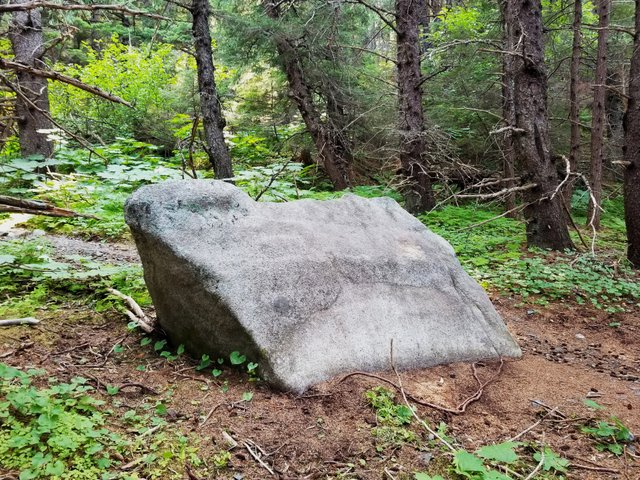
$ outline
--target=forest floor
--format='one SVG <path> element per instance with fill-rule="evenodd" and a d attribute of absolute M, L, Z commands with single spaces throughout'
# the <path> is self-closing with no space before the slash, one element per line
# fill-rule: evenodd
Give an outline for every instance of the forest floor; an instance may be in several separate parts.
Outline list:
<path fill-rule="evenodd" d="M 144 438 L 164 462 L 153 462 L 142 456 L 123 457 L 117 469 L 142 478 L 299 479 L 415 479 L 417 471 L 450 478 L 463 478 L 452 473 L 451 452 L 417 421 L 388 423 L 380 409 L 376 410 L 371 399 L 382 391 L 373 389 L 381 385 L 394 393 L 396 404 L 403 404 L 401 391 L 373 377 L 355 375 L 322 383 L 301 396 L 277 392 L 238 369 L 226 368 L 219 377 L 195 370 L 199 362 L 182 355 L 166 359 L 152 346 L 163 337 L 128 329 L 126 316 L 112 310 L 100 313 L 81 303 L 69 302 L 35 312 L 39 325 L 0 328 L 0 361 L 21 369 L 40 367 L 63 383 L 82 375 L 95 389 L 93 395 L 105 401 L 112 429 Z M 471 364 L 459 364 L 401 373 L 382 372 L 378 374 L 397 385 L 400 379 L 406 394 L 447 408 L 439 409 L 414 404 L 417 414 L 457 448 L 472 452 L 483 446 L 516 438 L 527 445 L 519 447 L 519 459 L 505 478 L 640 479 L 640 332 L 640 312 L 610 313 L 569 302 L 555 302 L 543 307 L 519 304 L 515 299 L 495 294 L 491 298 L 524 352 L 520 360 L 475 365 L 480 382 L 496 377 L 479 392 L 479 398 L 459 414 L 447 413 L 479 390 Z M 63 237 L 47 236 L 57 253 L 68 255 L 74 253 L 117 262 L 137 262 L 133 245 L 96 243 Z M 635 440 L 624 444 L 620 455 L 600 450 L 610 444 L 611 438 L 589 435 L 583 429 L 598 424 L 623 425 L 636 435 Z M 531 456 L 544 445 L 570 462 L 566 473 L 544 468 Z M 143 423 L 144 414 L 154 412 L 163 419 L 152 428 L 134 429 Z M 20 472 L 0 468 L 0 479 L 18 478 Z M 171 450 L 174 454 L 162 456 L 162 448 Z"/>

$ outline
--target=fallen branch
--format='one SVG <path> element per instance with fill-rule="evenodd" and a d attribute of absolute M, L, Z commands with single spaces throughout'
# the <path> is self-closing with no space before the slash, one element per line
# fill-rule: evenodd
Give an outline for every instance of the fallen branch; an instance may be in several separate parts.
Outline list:
<path fill-rule="evenodd" d="M 132 310 L 125 309 L 125 314 L 138 326 L 146 333 L 152 333 L 154 330 L 153 322 L 148 318 L 142 309 L 132 297 L 128 296 L 113 288 L 107 288 L 107 291 L 111 294 L 125 301 Z"/>
<path fill-rule="evenodd" d="M 489 132 L 490 135 L 496 135 L 509 131 L 515 133 L 526 133 L 526 130 L 525 130 L 521 128 L 514 127 L 509 125 Z"/>
<path fill-rule="evenodd" d="M 270 466 L 263 461 L 261 455 L 259 455 L 257 451 L 252 450 L 249 442 L 251 442 L 256 450 L 260 448 L 253 442 L 248 440 L 241 443 L 245 448 L 256 461 L 273 476 L 277 477 L 276 473 L 272 469 Z"/>
<path fill-rule="evenodd" d="M 45 201 L 23 199 L 0 195 L 0 212 L 19 213 L 24 213 L 36 215 L 43 215 L 57 217 L 81 217 L 98 219 L 94 216 L 80 213 L 70 210 L 57 207 Z"/>
<path fill-rule="evenodd" d="M 545 456 L 545 449 L 544 444 L 545 446 L 544 437 L 544 432 L 543 434 L 543 443 L 542 441 L 543 446 L 541 451 L 540 454 L 540 460 L 538 464 L 536 466 L 524 480 L 530 480 L 534 478 L 543 467 L 544 466 Z"/>
<path fill-rule="evenodd" d="M 20 63 L 10 61 L 0 58 L 0 69 L 25 72 L 35 76 L 42 77 L 68 84 L 97 96 L 104 98 L 112 102 L 117 103 L 133 108 L 132 104 L 121 98 L 96 87 L 86 84 L 74 78 L 55 71 L 44 70 Z"/>
<path fill-rule="evenodd" d="M 466 198 L 487 199 L 499 197 L 514 192 L 530 190 L 537 187 L 538 185 L 534 183 L 530 183 L 522 186 L 513 187 L 509 188 L 505 188 L 497 192 L 490 193 L 486 194 L 469 194 L 455 195 L 456 198 Z"/>
<path fill-rule="evenodd" d="M 212 415 L 219 407 L 223 405 L 223 403 L 218 403 L 220 404 L 215 405 L 208 413 L 204 419 L 197 427 L 197 430 L 201 428 L 205 425 Z"/>
<path fill-rule="evenodd" d="M 41 322 L 33 317 L 26 317 L 24 318 L 8 319 L 4 320 L 0 320 L 0 327 L 4 327 L 20 325 L 35 325 Z"/>

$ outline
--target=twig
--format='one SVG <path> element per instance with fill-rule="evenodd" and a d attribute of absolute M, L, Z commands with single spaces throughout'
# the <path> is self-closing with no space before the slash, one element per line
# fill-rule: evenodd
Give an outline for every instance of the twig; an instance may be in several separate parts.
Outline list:
<path fill-rule="evenodd" d="M 557 411 L 557 407 L 555 407 L 550 411 L 549 411 L 542 417 L 537 421 L 513 437 L 512 437 L 507 441 L 511 442 L 515 441 L 523 436 L 527 433 L 532 430 L 545 420 L 547 417 L 551 415 Z"/>
<path fill-rule="evenodd" d="M 620 471 L 616 469 L 609 468 L 603 467 L 595 467 L 579 464 L 574 463 L 570 463 L 569 466 L 571 468 L 575 468 L 593 471 L 612 473 L 620 473 Z"/>
<path fill-rule="evenodd" d="M 33 317 L 26 317 L 24 318 L 8 319 L 4 320 L 0 320 L 0 327 L 4 327 L 20 325 L 35 325 L 41 322 Z"/>
<path fill-rule="evenodd" d="M 542 469 L 545 460 L 544 433 L 543 434 L 543 446 L 541 450 L 541 457 L 539 462 L 535 468 L 529 474 L 524 480 L 530 480 L 535 477 L 536 474 Z"/>
<path fill-rule="evenodd" d="M 498 371 L 487 382 L 481 382 L 477 376 L 476 364 L 472 364 L 473 374 L 478 384 L 478 390 L 464 400 L 455 408 L 446 407 L 419 399 L 412 394 L 405 392 L 408 398 L 415 403 L 427 407 L 446 413 L 457 415 L 463 414 L 470 404 L 480 399 L 484 391 L 484 388 L 495 380 L 501 372 L 505 361 L 501 359 Z M 384 382 L 390 385 L 400 392 L 401 385 L 378 375 L 365 372 L 358 371 L 347 374 L 337 382 L 341 383 L 352 376 L 358 375 L 373 378 Z"/>
<path fill-rule="evenodd" d="M 125 301 L 129 305 L 133 312 L 127 309 L 125 314 L 144 331 L 151 334 L 154 330 L 152 323 L 141 308 L 134 299 L 113 288 L 108 287 L 106 290 L 113 295 Z"/>
<path fill-rule="evenodd" d="M 271 186 L 280 174 L 284 171 L 291 161 L 292 160 L 288 160 L 288 161 L 284 163 L 280 169 L 271 176 L 270 180 L 266 186 L 257 194 L 254 200 L 258 201 L 264 193 L 266 193 Z"/>
<path fill-rule="evenodd" d="M 123 389 L 132 387 L 133 388 L 138 388 L 143 392 L 145 392 L 154 395 L 160 395 L 157 391 L 152 388 L 139 383 L 125 383 L 119 386 L 119 390 L 123 390 Z"/>
<path fill-rule="evenodd" d="M 195 474 L 190 464 L 188 463 L 185 464 L 185 469 L 189 480 L 203 480 L 203 479 Z"/>
<path fill-rule="evenodd" d="M 243 441 L 242 444 L 254 459 L 273 476 L 277 478 L 277 476 L 270 466 L 267 464 L 262 460 L 260 455 L 252 450 L 248 442 L 250 441 Z M 254 442 L 254 446 L 257 448 L 260 448 L 255 444 Z"/>
<path fill-rule="evenodd" d="M 410 404 L 408 400 L 407 396 L 403 387 L 401 378 L 395 366 L 395 363 L 393 357 L 393 340 L 392 338 L 390 348 L 390 359 L 391 367 L 397 378 L 400 392 L 406 405 L 409 409 L 416 420 L 435 438 L 436 438 L 451 451 L 455 452 L 457 450 L 435 431 L 422 419 L 418 416 L 414 408 Z"/>
<path fill-rule="evenodd" d="M 220 404 L 215 405 L 208 413 L 204 419 L 197 427 L 197 429 L 199 429 L 203 427 L 207 422 L 215 411 L 221 406 L 224 404 L 222 403 L 218 403 Z"/>
<path fill-rule="evenodd" d="M 161 423 L 143 432 L 140 436 L 141 437 L 150 436 L 164 426 L 165 425 Z"/>

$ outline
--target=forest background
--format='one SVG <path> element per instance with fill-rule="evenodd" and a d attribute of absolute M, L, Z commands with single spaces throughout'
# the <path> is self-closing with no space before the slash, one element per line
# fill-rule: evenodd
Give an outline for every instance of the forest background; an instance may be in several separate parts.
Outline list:
<path fill-rule="evenodd" d="M 0 211 L 45 214 L 22 219 L 28 238 L 3 241 L 0 253 L 0 318 L 12 318 L 79 303 L 99 313 L 123 307 L 107 289 L 115 287 L 146 307 L 151 306 L 138 265 L 116 264 L 79 254 L 59 255 L 54 244 L 59 235 L 115 242 L 130 239 L 123 217 L 123 201 L 140 185 L 178 178 L 226 178 L 260 201 L 291 201 L 304 198 L 329 199 L 349 192 L 368 197 L 390 195 L 453 245 L 464 268 L 489 291 L 512 299 L 529 312 L 556 303 L 573 310 L 586 306 L 611 331 L 621 331 L 640 305 L 640 180 L 640 15 L 637 2 L 604 0 L 599 2 L 522 0 L 450 2 L 398 0 L 131 1 L 108 5 L 85 1 L 4 0 L 0 8 Z M 166 358 L 175 356 L 164 343 L 156 350 Z"/>

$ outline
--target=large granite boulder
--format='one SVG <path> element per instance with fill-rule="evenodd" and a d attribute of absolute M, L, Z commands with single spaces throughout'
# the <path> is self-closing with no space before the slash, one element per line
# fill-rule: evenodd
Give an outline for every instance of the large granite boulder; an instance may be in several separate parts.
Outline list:
<path fill-rule="evenodd" d="M 351 195 L 331 201 L 301 200 L 288 203 L 257 203 L 235 186 L 219 181 L 183 180 L 142 187 L 126 202 L 125 215 L 136 242 L 142 260 L 145 279 L 155 306 L 160 324 L 174 344 L 184 344 L 192 354 L 228 355 L 235 350 L 258 362 L 263 377 L 277 387 L 299 392 L 316 383 L 343 372 L 357 370 L 380 371 L 389 367 L 390 344 L 393 339 L 394 359 L 400 369 L 418 368 L 453 362 L 518 356 L 522 354 L 482 288 L 463 271 L 450 245 L 389 198 L 366 199 Z"/>

